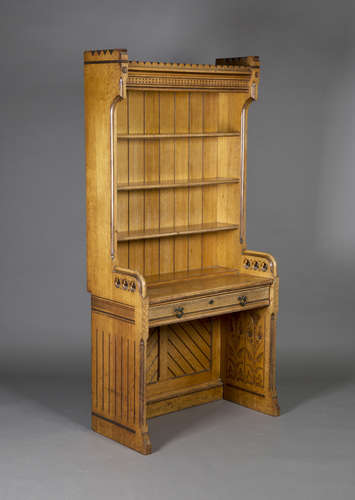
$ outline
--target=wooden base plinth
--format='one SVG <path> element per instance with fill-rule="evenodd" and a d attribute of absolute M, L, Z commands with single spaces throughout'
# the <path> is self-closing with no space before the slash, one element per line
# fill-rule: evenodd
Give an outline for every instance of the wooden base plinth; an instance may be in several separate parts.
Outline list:
<path fill-rule="evenodd" d="M 223 383 L 219 381 L 212 384 L 206 384 L 192 388 L 176 394 L 165 395 L 165 397 L 159 397 L 159 399 L 148 401 L 147 410 L 147 418 L 152 418 L 161 415 L 181 410 L 187 408 L 203 404 L 222 399 L 223 397 Z"/>
<path fill-rule="evenodd" d="M 92 429 L 96 432 L 106 437 L 118 442 L 145 455 L 151 454 L 152 450 L 150 440 L 148 433 L 141 432 L 141 431 L 129 428 L 121 425 L 104 417 L 92 414 Z"/>
<path fill-rule="evenodd" d="M 240 405 L 265 414 L 273 416 L 280 416 L 280 410 L 278 402 L 277 397 L 263 396 L 244 390 L 225 383 L 223 391 L 223 398 L 230 401 Z"/>

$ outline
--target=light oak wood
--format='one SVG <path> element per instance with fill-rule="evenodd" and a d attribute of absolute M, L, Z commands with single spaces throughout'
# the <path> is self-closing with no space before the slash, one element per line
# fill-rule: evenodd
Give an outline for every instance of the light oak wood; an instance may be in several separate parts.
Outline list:
<path fill-rule="evenodd" d="M 266 276 L 257 276 L 246 274 L 242 274 L 237 271 L 224 269 L 219 272 L 212 270 L 210 275 L 206 270 L 205 274 L 196 272 L 194 276 L 188 277 L 183 274 L 182 277 L 171 282 L 165 281 L 157 282 L 154 280 L 147 282 L 147 291 L 150 301 L 150 305 L 157 304 L 174 300 L 204 296 L 215 293 L 222 293 L 236 290 L 251 289 L 270 286 L 273 280 Z"/>
<path fill-rule="evenodd" d="M 269 305 L 269 287 L 264 287 L 240 289 L 238 292 L 220 293 L 213 292 L 201 298 L 187 298 L 175 301 L 169 300 L 166 304 L 151 306 L 149 312 L 150 325 L 154 325 L 184 321 L 195 316 L 196 312 L 201 317 L 223 314 L 226 314 L 232 311 L 238 311 L 246 309 Z"/>
<path fill-rule="evenodd" d="M 193 321 L 188 321 L 178 324 L 169 324 L 152 329 L 148 342 L 148 351 L 152 344 L 157 345 L 158 359 L 154 380 L 147 384 L 147 401 L 155 401 L 166 399 L 188 393 L 198 392 L 201 387 L 214 387 L 221 384 L 221 374 L 220 370 L 221 360 L 220 356 L 221 346 L 221 335 L 220 322 L 218 318 L 213 317 L 204 319 L 200 318 Z M 148 365 L 147 371 L 152 375 L 151 369 Z M 197 400 L 200 395 L 196 395 Z"/>
<path fill-rule="evenodd" d="M 147 285 L 153 286 L 155 282 L 155 284 L 161 285 L 165 283 L 171 285 L 174 281 L 188 280 L 199 277 L 211 277 L 216 275 L 227 274 L 236 274 L 237 269 L 232 269 L 220 266 L 216 266 L 207 268 L 188 271 L 180 271 L 172 273 L 164 273 L 156 275 L 145 276 L 145 280 Z"/>
<path fill-rule="evenodd" d="M 225 319 L 222 326 L 222 368 L 221 373 L 224 384 L 224 398 L 255 410 L 277 417 L 280 413 L 277 397 L 276 386 L 276 366 L 275 362 L 276 350 L 276 319 L 278 308 L 278 277 L 270 288 L 270 303 L 268 307 L 255 309 L 243 312 Z"/>
<path fill-rule="evenodd" d="M 173 133 L 175 134 L 165 134 L 161 133 L 157 134 L 123 134 L 117 135 L 117 140 L 137 140 L 142 139 L 146 140 L 153 139 L 169 139 L 190 138 L 227 137 L 239 137 L 241 133 L 237 132 L 214 132 L 204 133 L 199 133 L 179 134 Z"/>
<path fill-rule="evenodd" d="M 209 232 L 225 231 L 235 229 L 238 227 L 237 225 L 227 224 L 216 222 L 215 223 L 197 224 L 193 224 L 186 226 L 164 227 L 157 229 L 150 229 L 143 231 L 133 231 L 126 233 L 118 232 L 117 237 L 118 241 L 123 241 L 147 239 L 168 237 L 181 235 L 185 235 L 197 233 L 197 234 Z"/>
<path fill-rule="evenodd" d="M 214 384 L 203 384 L 194 387 L 175 395 L 167 395 L 159 397 L 157 400 L 147 400 L 148 407 L 147 412 L 148 418 L 152 418 L 158 416 L 191 407 L 196 406 L 218 400 L 223 399 L 223 385 L 220 381 Z"/>
<path fill-rule="evenodd" d="M 157 183 L 140 183 L 122 184 L 117 187 L 118 191 L 146 190 L 151 189 L 165 189 L 190 187 L 199 186 L 204 186 L 222 184 L 233 183 L 237 183 L 241 180 L 234 178 L 221 178 L 195 179 L 190 179 L 187 181 L 168 181 Z"/>
<path fill-rule="evenodd" d="M 147 419 L 159 415 L 223 398 L 270 415 L 279 415 L 275 378 L 276 324 L 278 309 L 278 277 L 276 261 L 270 254 L 248 250 L 246 246 L 246 176 L 248 109 L 251 102 L 257 99 L 260 65 L 258 57 L 218 59 L 215 65 L 140 62 L 129 61 L 126 49 L 84 52 L 87 207 L 87 271 L 88 289 L 92 297 L 92 429 L 144 454 L 152 453 Z"/>

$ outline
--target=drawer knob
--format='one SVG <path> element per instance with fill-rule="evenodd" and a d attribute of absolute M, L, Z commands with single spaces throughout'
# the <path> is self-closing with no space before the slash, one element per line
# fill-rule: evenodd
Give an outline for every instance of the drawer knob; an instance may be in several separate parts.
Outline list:
<path fill-rule="evenodd" d="M 184 312 L 184 307 L 179 307 L 175 308 L 175 313 L 177 318 L 181 318 L 183 316 Z"/>
<path fill-rule="evenodd" d="M 214 299 L 211 299 L 209 302 L 210 305 L 214 304 Z"/>
<path fill-rule="evenodd" d="M 247 298 L 244 294 L 243 296 L 239 296 L 238 299 L 241 306 L 245 306 L 247 302 Z"/>

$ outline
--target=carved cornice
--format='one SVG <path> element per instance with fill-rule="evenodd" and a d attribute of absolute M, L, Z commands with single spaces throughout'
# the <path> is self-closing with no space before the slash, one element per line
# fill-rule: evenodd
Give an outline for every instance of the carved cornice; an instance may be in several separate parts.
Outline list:
<path fill-rule="evenodd" d="M 228 73 L 226 74 L 235 73 L 249 75 L 253 71 L 244 64 L 238 65 L 232 65 L 228 64 L 222 65 L 200 64 L 173 63 L 167 62 L 134 61 L 133 61 L 129 61 L 129 70 L 169 72 L 198 73 L 198 72 L 211 74 L 212 73 Z"/>
<path fill-rule="evenodd" d="M 220 58 L 216 59 L 216 65 L 244 67 L 255 68 L 260 68 L 260 60 L 259 56 L 247 56 L 245 57 L 238 57 L 224 58 Z"/>
<path fill-rule="evenodd" d="M 126 49 L 105 49 L 101 50 L 88 50 L 84 52 L 84 65 L 93 64 L 108 64 L 123 63 L 128 64 L 128 57 Z"/>
<path fill-rule="evenodd" d="M 170 89 L 204 89 L 213 90 L 213 89 L 242 92 L 248 92 L 249 88 L 249 79 L 235 78 L 223 78 L 199 77 L 171 75 L 167 76 L 163 75 L 137 75 L 128 73 L 127 84 L 128 88 L 141 88 Z"/>

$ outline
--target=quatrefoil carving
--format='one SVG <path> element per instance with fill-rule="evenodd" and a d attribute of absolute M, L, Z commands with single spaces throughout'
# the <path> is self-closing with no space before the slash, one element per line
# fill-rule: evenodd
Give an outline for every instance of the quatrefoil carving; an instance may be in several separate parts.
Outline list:
<path fill-rule="evenodd" d="M 259 272 L 259 271 L 264 272 L 268 271 L 269 269 L 269 265 L 265 260 L 261 260 L 246 258 L 243 262 L 244 268 L 247 269 L 253 270 Z"/>
<path fill-rule="evenodd" d="M 114 280 L 115 287 L 117 288 L 121 288 L 126 291 L 129 291 L 134 293 L 136 290 L 137 286 L 135 281 L 128 281 L 127 279 L 120 277 L 116 277 Z"/>

